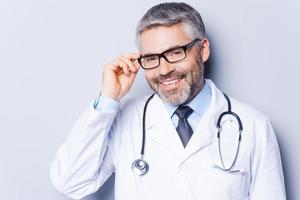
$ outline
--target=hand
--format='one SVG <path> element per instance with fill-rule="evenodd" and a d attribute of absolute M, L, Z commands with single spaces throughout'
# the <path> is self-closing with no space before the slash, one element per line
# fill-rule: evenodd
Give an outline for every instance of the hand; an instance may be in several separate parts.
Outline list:
<path fill-rule="evenodd" d="M 131 53 L 129 54 L 125 54 L 120 56 L 110 63 L 106 64 L 104 68 L 103 74 L 102 95 L 109 97 L 118 101 L 120 101 L 123 96 L 125 96 L 130 89 L 138 72 L 140 68 L 140 66 L 137 60 L 139 58 L 140 54 L 136 53 Z"/>

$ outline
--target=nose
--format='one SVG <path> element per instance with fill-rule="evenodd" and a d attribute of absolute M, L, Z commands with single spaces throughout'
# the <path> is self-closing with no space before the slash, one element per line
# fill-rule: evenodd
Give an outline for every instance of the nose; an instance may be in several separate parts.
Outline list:
<path fill-rule="evenodd" d="M 176 67 L 172 66 L 172 64 L 166 61 L 165 58 L 161 57 L 160 60 L 159 71 L 160 75 L 166 75 L 175 70 L 175 68 Z"/>

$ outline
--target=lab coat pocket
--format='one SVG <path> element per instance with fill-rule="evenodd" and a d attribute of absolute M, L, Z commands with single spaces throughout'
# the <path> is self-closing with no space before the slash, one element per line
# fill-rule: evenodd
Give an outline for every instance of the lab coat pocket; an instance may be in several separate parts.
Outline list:
<path fill-rule="evenodd" d="M 214 169 L 218 171 L 222 172 L 226 174 L 239 175 L 245 175 L 246 173 L 245 169 L 235 167 L 232 169 L 224 169 L 224 168 L 219 166 L 214 163 L 211 164 L 211 165 L 213 169 Z"/>
<path fill-rule="evenodd" d="M 188 188 L 187 189 L 191 195 L 191 199 L 198 199 L 213 200 L 217 199 L 228 200 L 246 200 L 247 198 L 246 186 L 247 180 L 247 176 L 244 169 L 236 167 L 234 171 L 225 171 L 215 167 L 211 165 L 213 163 L 206 163 L 209 165 L 201 167 L 197 167 L 199 169 L 187 170 L 184 172 L 186 176 L 185 176 Z"/>
<path fill-rule="evenodd" d="M 212 143 L 209 148 L 208 148 L 211 160 L 215 164 L 212 166 L 216 169 L 220 169 L 225 172 L 231 172 L 240 173 L 245 172 L 245 170 L 239 169 L 234 169 L 239 166 L 241 168 L 250 166 L 249 165 L 250 154 L 249 149 L 249 145 L 246 140 L 240 140 L 242 139 L 239 131 L 238 126 L 229 119 L 223 122 L 223 125 L 219 133 L 219 137 L 214 138 Z"/>
<path fill-rule="evenodd" d="M 239 144 L 238 137 L 232 135 L 229 137 L 223 133 L 224 135 L 220 141 L 216 138 L 214 142 L 208 147 L 207 156 L 208 156 L 206 161 L 208 165 L 207 172 L 205 178 L 211 190 L 219 194 L 213 194 L 214 198 L 223 199 L 237 200 L 241 199 L 244 200 L 249 198 L 247 196 L 250 183 L 249 173 L 250 159 L 249 145 L 246 143 Z"/>
<path fill-rule="evenodd" d="M 226 171 L 217 167 L 213 166 L 212 168 L 210 177 L 214 177 L 215 181 L 215 186 L 214 188 L 224 197 L 221 199 L 231 199 L 229 200 L 238 199 L 245 200 L 248 192 L 247 191 L 247 175 L 246 170 L 236 165 L 233 169 Z"/>

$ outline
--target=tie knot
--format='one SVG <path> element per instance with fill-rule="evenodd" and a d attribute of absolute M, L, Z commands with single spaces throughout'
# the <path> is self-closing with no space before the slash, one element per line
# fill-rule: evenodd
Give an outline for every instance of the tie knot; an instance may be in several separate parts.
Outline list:
<path fill-rule="evenodd" d="M 181 105 L 176 109 L 175 114 L 181 119 L 188 118 L 188 116 L 194 111 L 188 106 L 183 106 Z"/>

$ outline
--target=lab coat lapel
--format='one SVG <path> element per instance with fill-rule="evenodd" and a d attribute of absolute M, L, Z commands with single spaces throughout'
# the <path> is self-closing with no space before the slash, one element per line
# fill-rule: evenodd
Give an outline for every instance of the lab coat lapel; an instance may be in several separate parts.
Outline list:
<path fill-rule="evenodd" d="M 212 95 L 211 99 L 211 103 L 208 109 L 202 118 L 199 124 L 186 147 L 184 148 L 169 116 L 161 100 L 156 94 L 150 102 L 147 110 L 146 129 L 146 139 L 150 139 L 159 143 L 168 149 L 179 162 L 183 162 L 195 153 L 199 151 L 212 143 L 214 138 L 217 134 L 217 130 L 216 126 L 218 118 L 222 112 L 227 111 L 227 103 L 224 97 L 222 92 L 216 87 L 212 81 L 206 79 L 211 89 Z"/>
<path fill-rule="evenodd" d="M 178 161 L 182 159 L 184 151 L 184 148 L 169 116 L 165 108 L 161 99 L 156 95 L 155 95 L 152 100 L 149 104 L 147 111 L 147 117 L 146 134 L 146 138 L 154 141 L 160 144 L 166 148 L 174 157 Z"/>
<path fill-rule="evenodd" d="M 206 80 L 208 83 L 211 89 L 212 96 L 210 105 L 208 109 L 203 116 L 200 122 L 190 140 L 185 149 L 185 153 L 183 161 L 191 156 L 198 151 L 199 151 L 212 143 L 217 134 L 217 128 L 216 126 L 218 118 L 222 112 L 226 111 L 227 107 L 226 100 L 225 100 L 222 92 L 214 85 L 212 81 L 208 80 Z"/>

